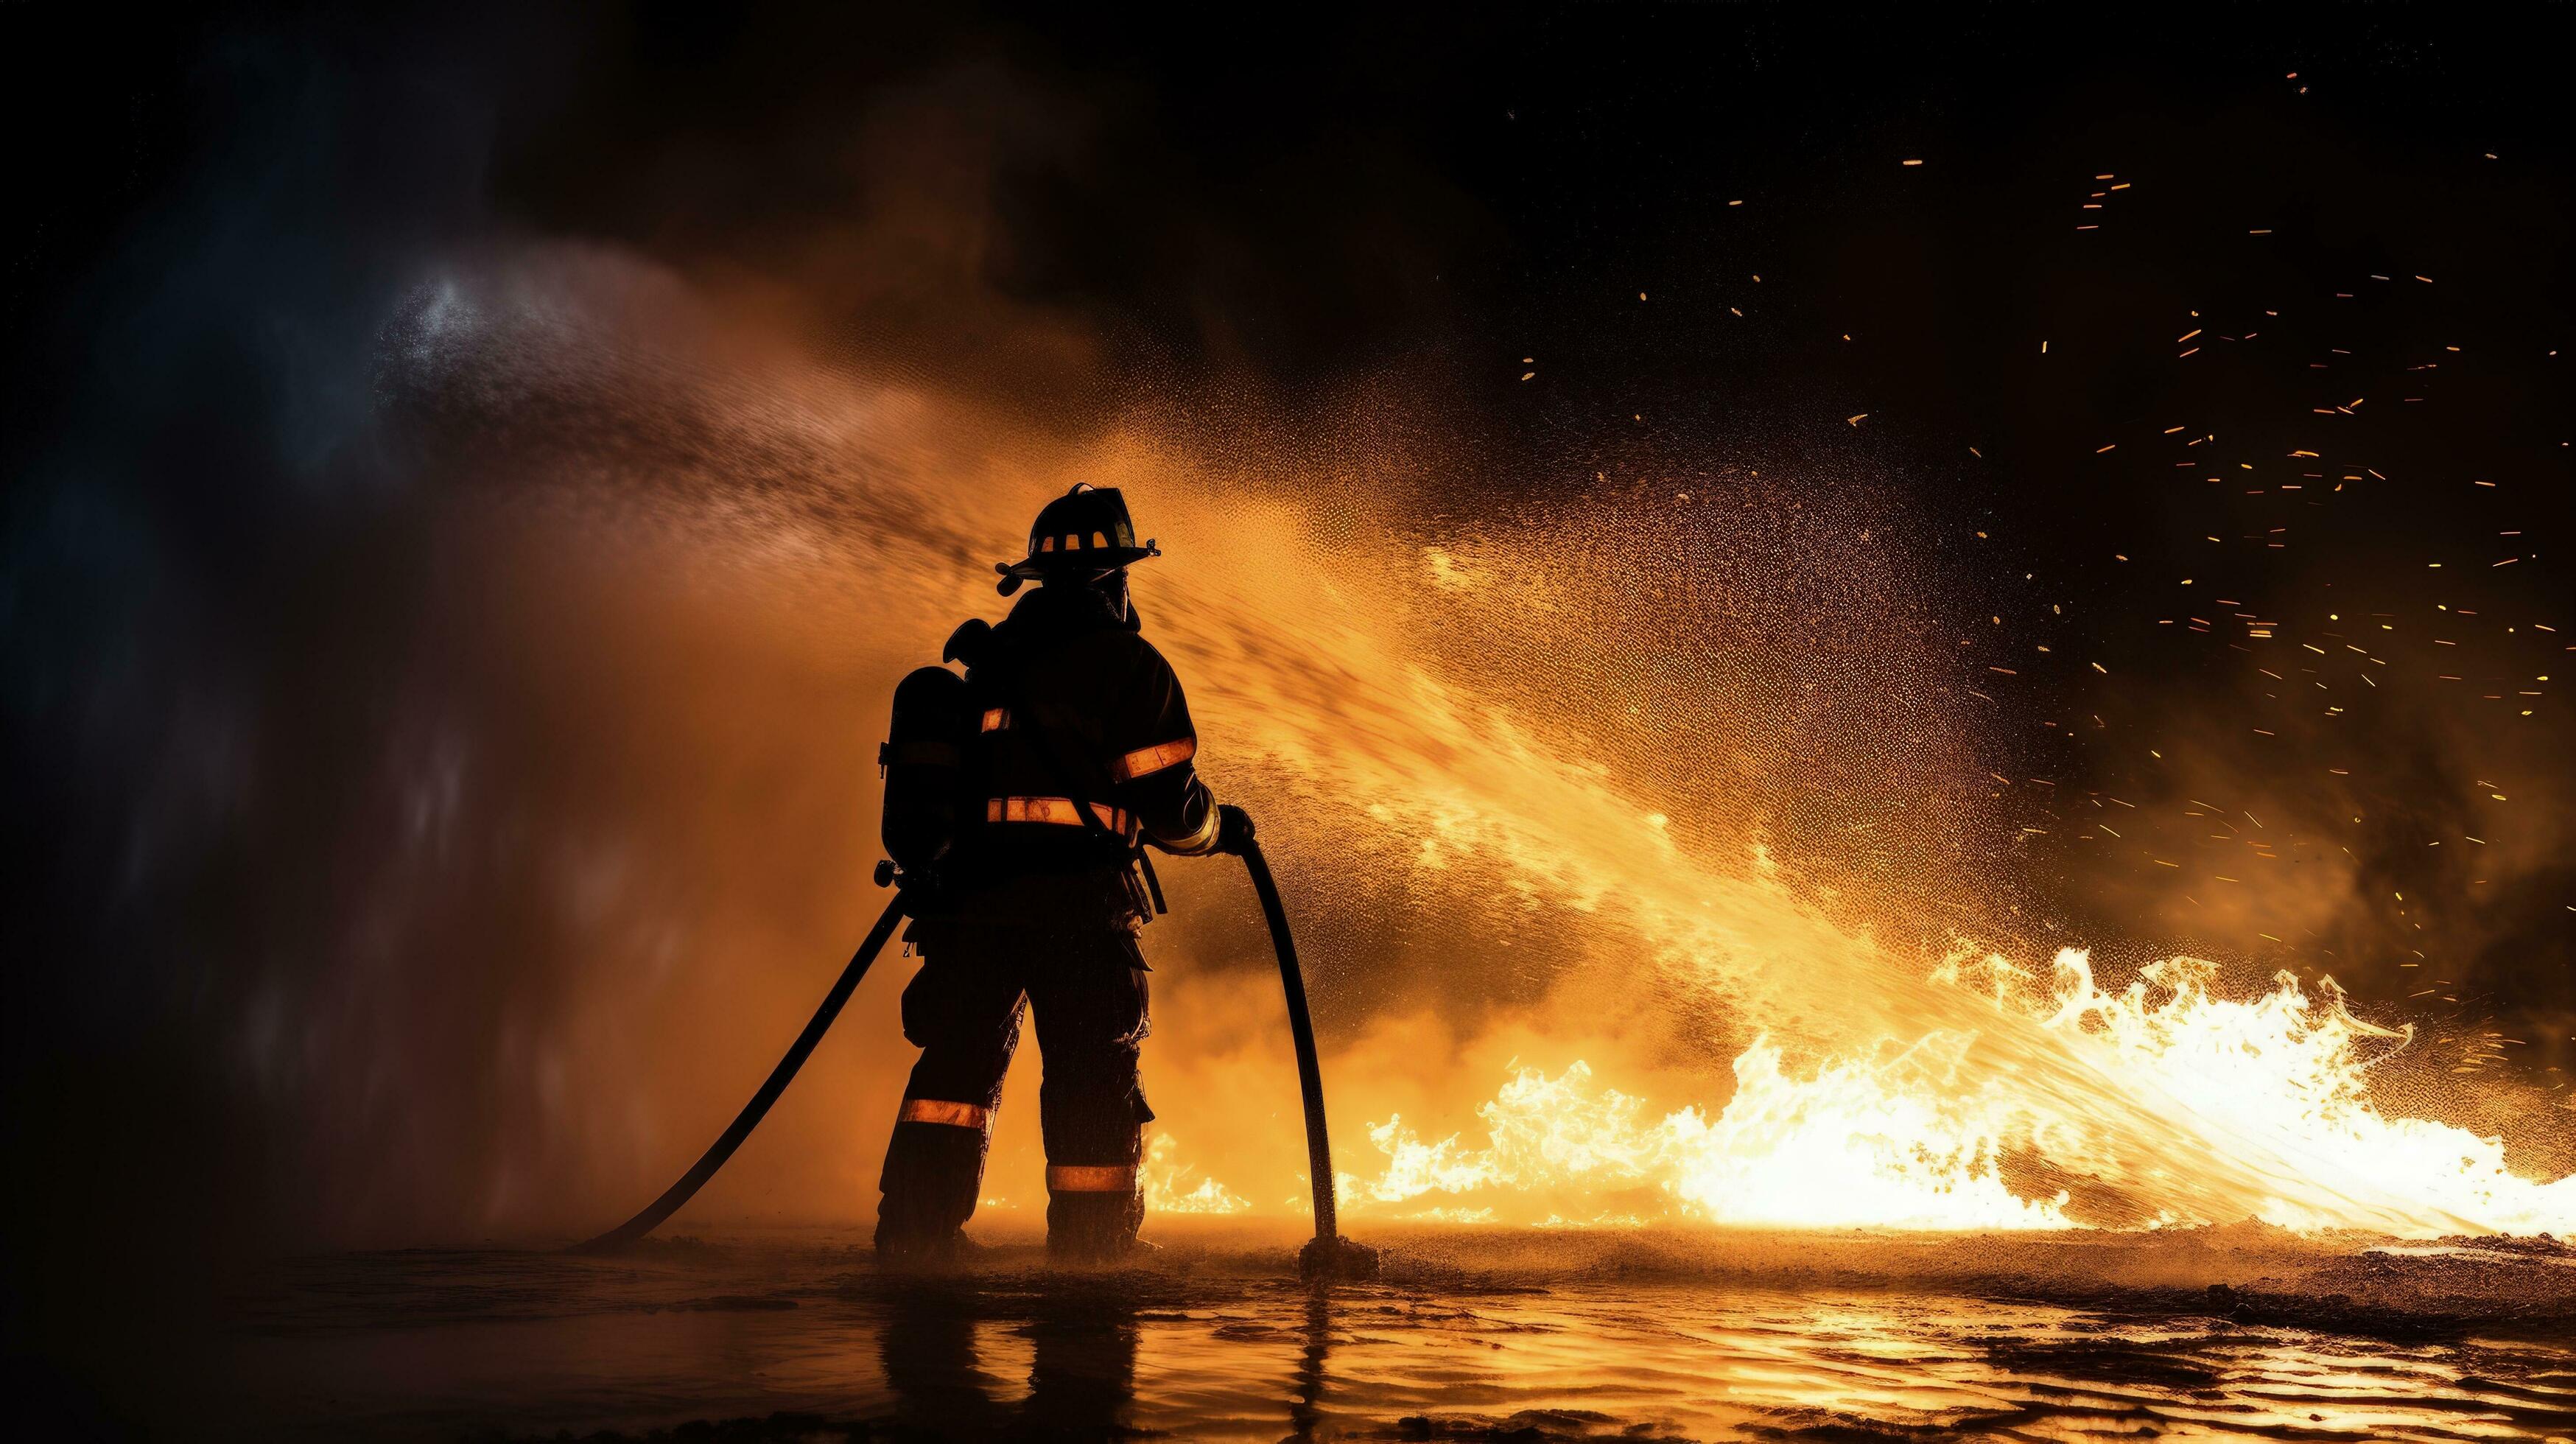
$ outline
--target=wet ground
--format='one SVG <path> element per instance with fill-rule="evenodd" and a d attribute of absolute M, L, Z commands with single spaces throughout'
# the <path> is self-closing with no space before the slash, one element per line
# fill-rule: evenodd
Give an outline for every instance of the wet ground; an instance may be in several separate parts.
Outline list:
<path fill-rule="evenodd" d="M 886 1277 L 852 1235 L 813 1233 L 656 1244 L 614 1259 L 519 1251 L 370 1253 L 302 1259 L 273 1270 L 237 1301 L 221 1345 L 220 1382 L 167 1425 L 178 1434 L 314 1439 L 1095 1437 L 1393 1439 L 2496 1439 L 2576 1437 L 2576 1253 L 2551 1243 L 2389 1249 L 2301 1242 L 2263 1231 L 2028 1239 L 1430 1233 L 1391 1236 L 1386 1278 L 1317 1292 L 1294 1282 L 1285 1244 L 1238 1233 L 1164 1230 L 1169 1247 L 1145 1268 L 1053 1273 L 1028 1245 L 997 1247 L 963 1275 L 933 1280 Z"/>

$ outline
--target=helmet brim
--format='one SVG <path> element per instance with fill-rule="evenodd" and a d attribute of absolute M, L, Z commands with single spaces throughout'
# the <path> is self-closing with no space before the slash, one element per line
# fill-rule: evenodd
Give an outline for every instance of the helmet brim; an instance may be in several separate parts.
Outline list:
<path fill-rule="evenodd" d="M 1161 554 L 1159 549 L 1150 543 L 1142 547 L 1113 547 L 1035 554 L 1015 563 L 998 564 L 995 570 L 1002 575 L 1027 580 L 1041 580 L 1053 574 L 1115 570 Z"/>

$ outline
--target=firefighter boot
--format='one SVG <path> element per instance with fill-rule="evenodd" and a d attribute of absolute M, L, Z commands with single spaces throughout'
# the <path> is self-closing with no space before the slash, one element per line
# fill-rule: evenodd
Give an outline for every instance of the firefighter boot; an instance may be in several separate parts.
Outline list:
<path fill-rule="evenodd" d="M 907 1099 L 905 1117 L 896 1125 L 880 1180 L 881 1196 L 875 1242 L 880 1262 L 892 1265 L 935 1266 L 953 1261 L 967 1245 L 961 1229 L 976 1207 L 988 1143 L 988 1117 L 935 1121 L 919 1116 L 929 1108 L 965 1110 L 972 1106 Z"/>
<path fill-rule="evenodd" d="M 1049 1257 L 1063 1263 L 1100 1263 L 1121 1260 L 1145 1248 L 1136 1238 L 1145 1211 L 1135 1165 L 1105 1166 L 1050 1166 L 1046 1172 L 1050 1194 L 1047 1215 Z"/>

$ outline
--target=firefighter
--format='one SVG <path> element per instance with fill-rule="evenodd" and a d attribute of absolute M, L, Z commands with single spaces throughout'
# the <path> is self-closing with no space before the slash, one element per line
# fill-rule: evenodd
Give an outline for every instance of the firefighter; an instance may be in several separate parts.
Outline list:
<path fill-rule="evenodd" d="M 939 1263 L 965 1247 L 962 1229 L 976 1207 L 995 1109 L 1026 1010 L 1032 1013 L 1044 1067 L 1040 1111 L 1047 1166 L 1049 1252 L 1067 1261 L 1111 1260 L 1139 1247 L 1141 1127 L 1153 1117 L 1138 1080 L 1139 1047 L 1149 1028 L 1147 972 L 1137 933 L 1161 905 L 1146 846 L 1186 857 L 1239 849 L 1250 828 L 1239 809 L 1217 806 L 1193 766 L 1199 745 L 1178 678 L 1141 632 L 1126 569 L 1160 552 L 1150 539 L 1140 547 L 1120 492 L 1080 485 L 1040 510 L 1023 560 L 998 566 L 1003 596 L 1036 582 L 998 627 L 972 620 L 951 639 L 946 656 L 967 663 L 963 688 L 942 668 L 916 673 L 954 731 L 954 744 L 905 742 L 896 757 L 954 762 L 952 773 L 917 767 L 901 789 L 889 767 L 887 839 L 908 849 L 915 920 L 906 934 L 924 961 L 901 999 L 904 1036 L 923 1050 L 909 1078 L 880 1180 L 878 1254 L 889 1263 Z M 905 716 L 910 678 L 896 696 L 896 735 L 921 725 Z"/>

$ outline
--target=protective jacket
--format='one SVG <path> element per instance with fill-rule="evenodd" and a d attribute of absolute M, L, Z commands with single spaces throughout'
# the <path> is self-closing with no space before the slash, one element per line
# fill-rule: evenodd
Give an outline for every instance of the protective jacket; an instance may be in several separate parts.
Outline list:
<path fill-rule="evenodd" d="M 964 773 L 971 787 L 954 855 L 942 870 L 942 882 L 969 897 L 1034 878 L 1134 877 L 1140 843 L 1191 856 L 1214 849 L 1217 811 L 1194 766 L 1198 742 L 1179 680 L 1159 652 L 1141 636 L 1133 608 L 1119 615 L 1097 589 L 1053 584 L 1027 594 L 998 628 L 962 627 L 949 649 L 967 663 L 966 683 L 973 726 Z M 1119 887 L 1138 918 L 1150 914 L 1142 888 Z"/>

